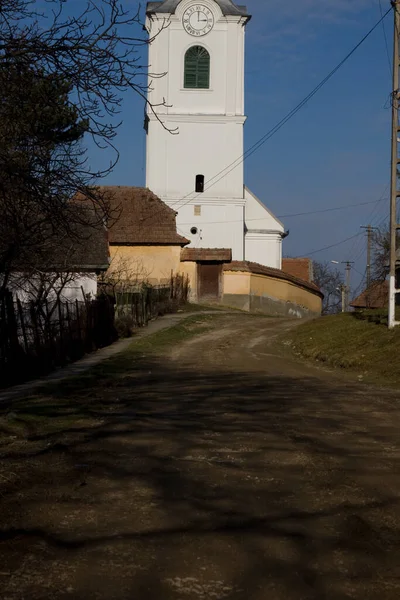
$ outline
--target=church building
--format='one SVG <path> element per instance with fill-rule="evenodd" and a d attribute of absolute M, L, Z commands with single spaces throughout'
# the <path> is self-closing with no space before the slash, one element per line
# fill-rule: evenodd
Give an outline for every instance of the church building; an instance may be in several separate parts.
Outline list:
<path fill-rule="evenodd" d="M 146 27 L 151 41 L 149 48 L 149 102 L 146 119 L 147 142 L 146 187 L 177 212 L 177 232 L 190 241 L 188 248 L 203 249 L 230 249 L 233 261 L 248 261 L 268 267 L 282 269 L 282 241 L 285 236 L 283 225 L 244 184 L 244 170 L 243 166 L 245 110 L 244 101 L 245 63 L 244 59 L 246 27 L 251 18 L 245 6 L 238 6 L 230 0 L 165 0 L 147 3 Z"/>

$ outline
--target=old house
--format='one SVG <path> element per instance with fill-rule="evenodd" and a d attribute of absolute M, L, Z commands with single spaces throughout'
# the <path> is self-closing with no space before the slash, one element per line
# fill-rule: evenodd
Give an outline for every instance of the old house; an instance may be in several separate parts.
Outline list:
<path fill-rule="evenodd" d="M 356 310 L 371 309 L 384 309 L 388 307 L 389 297 L 389 283 L 386 279 L 385 281 L 375 281 L 349 304 L 350 306 Z"/>
<path fill-rule="evenodd" d="M 159 199 L 155 194 L 145 188 L 118 186 L 102 187 L 107 193 L 111 206 L 111 212 L 118 216 L 109 228 L 110 264 L 110 271 L 115 273 L 120 272 L 121 279 L 128 278 L 132 280 L 145 281 L 154 284 L 164 284 L 170 281 L 171 273 L 180 273 L 181 249 L 190 242 L 177 233 L 176 220 L 176 212 Z"/>
<path fill-rule="evenodd" d="M 42 248 L 36 247 L 15 260 L 6 287 L 22 301 L 32 300 L 39 301 L 50 300 L 57 296 L 63 300 L 82 300 L 83 296 L 93 298 L 97 295 L 98 287 L 98 276 L 109 268 L 110 260 L 107 229 L 103 223 L 99 221 L 91 210 L 86 208 L 84 217 L 81 222 L 77 221 L 70 225 L 70 232 L 55 236 L 50 234 L 46 245 Z"/>

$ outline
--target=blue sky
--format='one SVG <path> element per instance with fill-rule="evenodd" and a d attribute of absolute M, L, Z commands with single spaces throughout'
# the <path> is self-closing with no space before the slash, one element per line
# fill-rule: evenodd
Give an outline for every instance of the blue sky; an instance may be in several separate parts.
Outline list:
<path fill-rule="evenodd" d="M 325 87 L 292 120 L 245 163 L 245 182 L 277 216 L 312 211 L 387 198 L 390 163 L 390 104 L 391 78 L 381 25 Z M 248 118 L 245 128 L 245 148 L 251 146 L 319 83 L 322 78 L 343 58 L 380 17 L 379 0 L 248 0 L 247 5 L 253 17 L 247 28 L 246 53 L 246 111 Z M 338 242 L 360 232 L 360 225 L 383 223 L 388 212 L 388 201 L 351 209 L 282 219 L 290 234 L 284 244 L 284 255 L 300 256 Z M 121 185 L 143 185 L 145 169 L 145 138 L 143 130 L 143 102 L 127 92 L 121 115 L 123 124 L 115 141 L 122 155 L 119 163 L 106 182 Z M 358 284 L 365 269 L 366 239 L 361 235 L 354 240 L 312 256 L 317 260 L 355 260 L 354 287 Z M 390 14 L 385 21 L 390 53 L 392 41 L 392 19 Z M 384 12 L 389 8 L 389 0 L 381 0 Z"/>

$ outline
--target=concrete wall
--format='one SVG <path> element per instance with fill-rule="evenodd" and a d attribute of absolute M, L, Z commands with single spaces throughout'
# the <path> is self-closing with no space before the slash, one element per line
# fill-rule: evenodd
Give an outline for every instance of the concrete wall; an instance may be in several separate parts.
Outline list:
<path fill-rule="evenodd" d="M 223 304 L 234 306 L 246 310 L 262 312 L 266 314 L 302 318 L 308 316 L 321 315 L 322 301 L 319 295 L 292 282 L 270 276 L 253 274 L 248 272 L 232 271 L 224 271 L 224 285 Z"/>
<path fill-rule="evenodd" d="M 130 278 L 136 275 L 138 280 L 146 280 L 153 284 L 170 282 L 171 272 L 176 273 L 180 272 L 180 259 L 181 247 L 177 246 L 110 246 L 110 252 L 111 258 L 110 271 L 120 271 L 122 275 L 125 272 L 130 274 Z"/>

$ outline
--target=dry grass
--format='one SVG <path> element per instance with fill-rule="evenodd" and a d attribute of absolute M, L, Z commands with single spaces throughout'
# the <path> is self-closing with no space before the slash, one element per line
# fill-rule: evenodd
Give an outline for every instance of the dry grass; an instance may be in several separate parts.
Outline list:
<path fill-rule="evenodd" d="M 400 328 L 390 332 L 386 326 L 387 318 L 383 312 L 369 311 L 363 314 L 348 314 L 331 316 L 308 322 L 294 330 L 286 340 L 296 354 L 304 358 L 322 363 L 340 369 L 355 371 L 364 379 L 371 382 L 386 385 L 400 384 Z"/>

